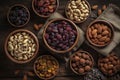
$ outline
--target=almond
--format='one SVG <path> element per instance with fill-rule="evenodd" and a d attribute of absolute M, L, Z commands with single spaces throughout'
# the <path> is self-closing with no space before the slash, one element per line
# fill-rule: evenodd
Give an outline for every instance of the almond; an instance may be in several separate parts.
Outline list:
<path fill-rule="evenodd" d="M 104 42 L 98 42 L 99 45 L 104 45 L 106 43 Z"/>
<path fill-rule="evenodd" d="M 108 7 L 105 5 L 104 5 L 102 6 L 102 10 L 104 10 Z"/>
<path fill-rule="evenodd" d="M 105 42 L 105 41 L 107 37 L 108 36 L 105 36 L 99 39 L 100 42 Z"/>
<path fill-rule="evenodd" d="M 109 31 L 108 30 L 104 30 L 102 33 L 103 37 L 104 35 L 108 35 L 109 33 Z"/>
<path fill-rule="evenodd" d="M 104 25 L 100 25 L 102 26 L 102 30 L 104 31 L 108 29 L 108 27 Z"/>
<path fill-rule="evenodd" d="M 109 42 L 110 40 L 110 38 L 106 38 L 105 42 Z"/>
<path fill-rule="evenodd" d="M 97 37 L 97 33 L 96 32 L 93 36 L 95 39 Z"/>
<path fill-rule="evenodd" d="M 94 10 L 96 10 L 98 7 L 98 5 L 93 5 L 92 8 Z"/>
<path fill-rule="evenodd" d="M 99 23 L 98 28 L 98 33 L 102 33 L 102 28 Z"/>
<path fill-rule="evenodd" d="M 98 11 L 98 15 L 101 15 L 102 14 L 102 10 L 100 8 Z"/>
<path fill-rule="evenodd" d="M 88 35 L 91 39 L 92 38 L 91 31 L 92 31 L 90 27 L 88 30 Z"/>
<path fill-rule="evenodd" d="M 95 35 L 97 33 L 97 29 L 95 29 L 92 31 L 92 35 Z"/>
<path fill-rule="evenodd" d="M 100 34 L 96 37 L 99 39 L 102 37 Z"/>

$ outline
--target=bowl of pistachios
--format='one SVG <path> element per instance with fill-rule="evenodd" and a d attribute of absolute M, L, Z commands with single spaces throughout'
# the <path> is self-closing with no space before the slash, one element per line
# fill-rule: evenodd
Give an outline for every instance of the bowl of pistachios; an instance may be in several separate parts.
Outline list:
<path fill-rule="evenodd" d="M 68 1 L 68 3 L 66 5 L 65 11 L 66 17 L 76 23 L 81 23 L 85 21 L 89 16 L 91 12 L 91 8 L 89 3 L 85 0 L 72 0 Z"/>
<path fill-rule="evenodd" d="M 37 55 L 39 47 L 38 39 L 37 38 L 31 31 L 23 29 L 18 29 L 20 30 L 16 30 L 10 33 L 6 39 L 4 47 L 6 54 L 10 60 L 11 60 L 16 63 L 21 63 L 19 64 L 23 63 L 26 63 L 30 61 Z"/>

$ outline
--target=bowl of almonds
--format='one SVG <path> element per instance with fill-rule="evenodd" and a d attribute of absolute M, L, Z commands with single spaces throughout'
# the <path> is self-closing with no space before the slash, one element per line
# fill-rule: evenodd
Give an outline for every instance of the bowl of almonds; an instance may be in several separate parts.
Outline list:
<path fill-rule="evenodd" d="M 56 11 L 59 5 L 59 0 L 32 0 L 32 7 L 34 12 L 39 16 L 45 18 L 49 17 L 50 15 Z"/>
<path fill-rule="evenodd" d="M 104 47 L 108 45 L 108 43 L 109 45 L 112 40 L 113 40 L 114 32 L 112 25 L 108 22 L 104 20 L 95 20 L 97 21 L 93 21 L 88 27 L 86 33 L 86 37 L 89 43 L 93 45 L 93 46 L 100 47 Z"/>
<path fill-rule="evenodd" d="M 22 63 L 26 63 L 32 60 L 37 54 L 39 47 L 38 39 L 37 38 L 31 31 L 23 29 L 18 29 L 20 30 L 16 30 L 10 33 L 6 39 L 4 48 L 7 56 L 8 56 L 8 58 L 12 60 L 14 62 L 22 64 Z"/>
<path fill-rule="evenodd" d="M 39 78 L 45 80 L 51 79 L 56 76 L 59 70 L 59 63 L 58 62 L 53 56 L 49 55 L 43 55 L 39 57 L 38 57 L 34 63 L 34 71 Z"/>
<path fill-rule="evenodd" d="M 91 71 L 94 65 L 94 61 L 93 58 L 90 53 L 89 53 L 85 51 L 79 50 L 81 51 L 78 51 L 71 55 L 70 60 L 70 67 L 73 72 L 78 75 L 84 75 L 90 71 Z"/>
<path fill-rule="evenodd" d="M 66 17 L 76 23 L 80 23 L 85 21 L 89 16 L 91 12 L 91 8 L 89 3 L 85 0 L 70 0 L 67 4 L 65 10 Z"/>
<path fill-rule="evenodd" d="M 120 69 L 120 58 L 113 53 L 105 57 L 100 57 L 98 61 L 98 66 L 101 71 L 106 75 L 108 76 L 112 76 L 116 74 Z"/>

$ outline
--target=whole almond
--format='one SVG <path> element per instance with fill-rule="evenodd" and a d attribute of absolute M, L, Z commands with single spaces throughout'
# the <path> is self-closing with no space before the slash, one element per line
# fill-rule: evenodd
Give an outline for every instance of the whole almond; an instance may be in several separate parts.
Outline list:
<path fill-rule="evenodd" d="M 92 35 L 95 35 L 97 33 L 97 29 L 95 29 L 92 31 Z"/>
<path fill-rule="evenodd" d="M 108 36 L 103 36 L 105 37 L 102 37 L 98 40 L 101 42 L 105 42 L 105 41 L 107 37 Z"/>
<path fill-rule="evenodd" d="M 99 34 L 97 37 L 99 39 L 103 36 Z"/>
<path fill-rule="evenodd" d="M 104 30 L 102 33 L 103 37 L 104 35 L 108 35 L 109 33 L 109 31 L 108 30 Z"/>
<path fill-rule="evenodd" d="M 102 30 L 104 31 L 108 29 L 108 27 L 104 25 L 100 25 L 102 26 Z"/>
<path fill-rule="evenodd" d="M 98 27 L 99 25 L 98 32 L 98 33 L 102 33 L 102 28 L 99 24 Z"/>
<path fill-rule="evenodd" d="M 92 8 L 94 10 L 96 10 L 98 7 L 98 5 L 93 5 Z"/>
<path fill-rule="evenodd" d="M 93 36 L 95 39 L 97 37 L 97 33 L 96 32 Z"/>
<path fill-rule="evenodd" d="M 98 11 L 98 15 L 101 15 L 102 14 L 102 10 L 100 8 Z"/>
<path fill-rule="evenodd" d="M 88 31 L 88 35 L 91 39 L 92 37 L 91 32 L 92 32 L 91 28 L 89 28 Z"/>
<path fill-rule="evenodd" d="M 106 43 L 104 42 L 98 42 L 99 45 L 104 45 Z"/>
<path fill-rule="evenodd" d="M 102 6 L 102 10 L 104 10 L 108 7 L 105 5 L 104 5 Z"/>
<path fill-rule="evenodd" d="M 105 42 L 109 42 L 110 40 L 110 38 L 106 38 Z"/>

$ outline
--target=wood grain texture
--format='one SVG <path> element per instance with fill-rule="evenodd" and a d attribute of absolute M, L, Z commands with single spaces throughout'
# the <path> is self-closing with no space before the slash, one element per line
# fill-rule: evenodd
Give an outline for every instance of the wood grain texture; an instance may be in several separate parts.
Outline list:
<path fill-rule="evenodd" d="M 18 29 L 20 28 L 15 28 L 11 26 L 8 22 L 6 18 L 7 12 L 10 6 L 11 6 L 18 3 L 23 4 L 29 9 L 31 16 L 29 23 L 24 27 L 23 28 L 31 31 L 37 36 L 38 31 L 35 31 L 33 27 L 34 24 L 37 23 L 35 24 L 41 23 L 45 23 L 46 19 L 43 19 L 37 16 L 33 11 L 31 6 L 31 2 L 32 0 L 1 0 L 0 3 L 0 80 L 22 80 L 24 75 L 21 71 L 21 73 L 17 75 L 14 74 L 15 70 L 28 71 L 32 71 L 33 73 L 33 64 L 36 58 L 41 55 L 44 54 L 50 54 L 49 52 L 45 50 L 41 44 L 40 42 L 40 48 L 39 53 L 35 59 L 30 62 L 26 64 L 22 64 L 22 65 L 14 63 L 10 60 L 9 60 L 4 51 L 4 46 L 5 40 L 7 36 L 10 32 L 14 30 Z M 71 71 L 68 66 L 69 66 L 69 64 L 65 62 L 64 58 L 54 55 L 58 60 L 61 66 L 58 74 L 53 80 L 83 80 L 83 76 L 77 76 L 71 72 Z M 109 5 L 107 4 L 113 3 L 119 6 L 120 2 L 119 0 L 88 0 L 91 6 L 98 3 L 99 7 L 103 5 L 104 4 Z M 96 68 L 98 56 L 99 53 L 98 53 L 85 44 L 84 44 L 79 48 L 85 50 L 86 50 L 91 53 L 95 61 L 96 61 L 95 66 Z M 64 12 L 65 6 L 68 0 L 59 0 L 60 4 L 60 5 L 57 11 L 65 17 L 65 13 Z M 83 31 L 85 31 L 87 26 L 88 26 L 90 22 L 94 20 L 91 13 L 91 17 L 87 18 L 89 19 L 84 22 L 85 23 L 77 24 Z M 28 76 L 28 80 L 40 80 L 37 76 L 33 77 Z M 118 44 L 117 49 L 113 50 L 116 52 L 119 52 L 120 50 L 120 44 L 119 46 Z M 69 56 L 66 57 L 69 58 Z M 96 12 L 91 12 L 94 13 Z M 65 56 L 67 55 L 62 55 Z"/>

